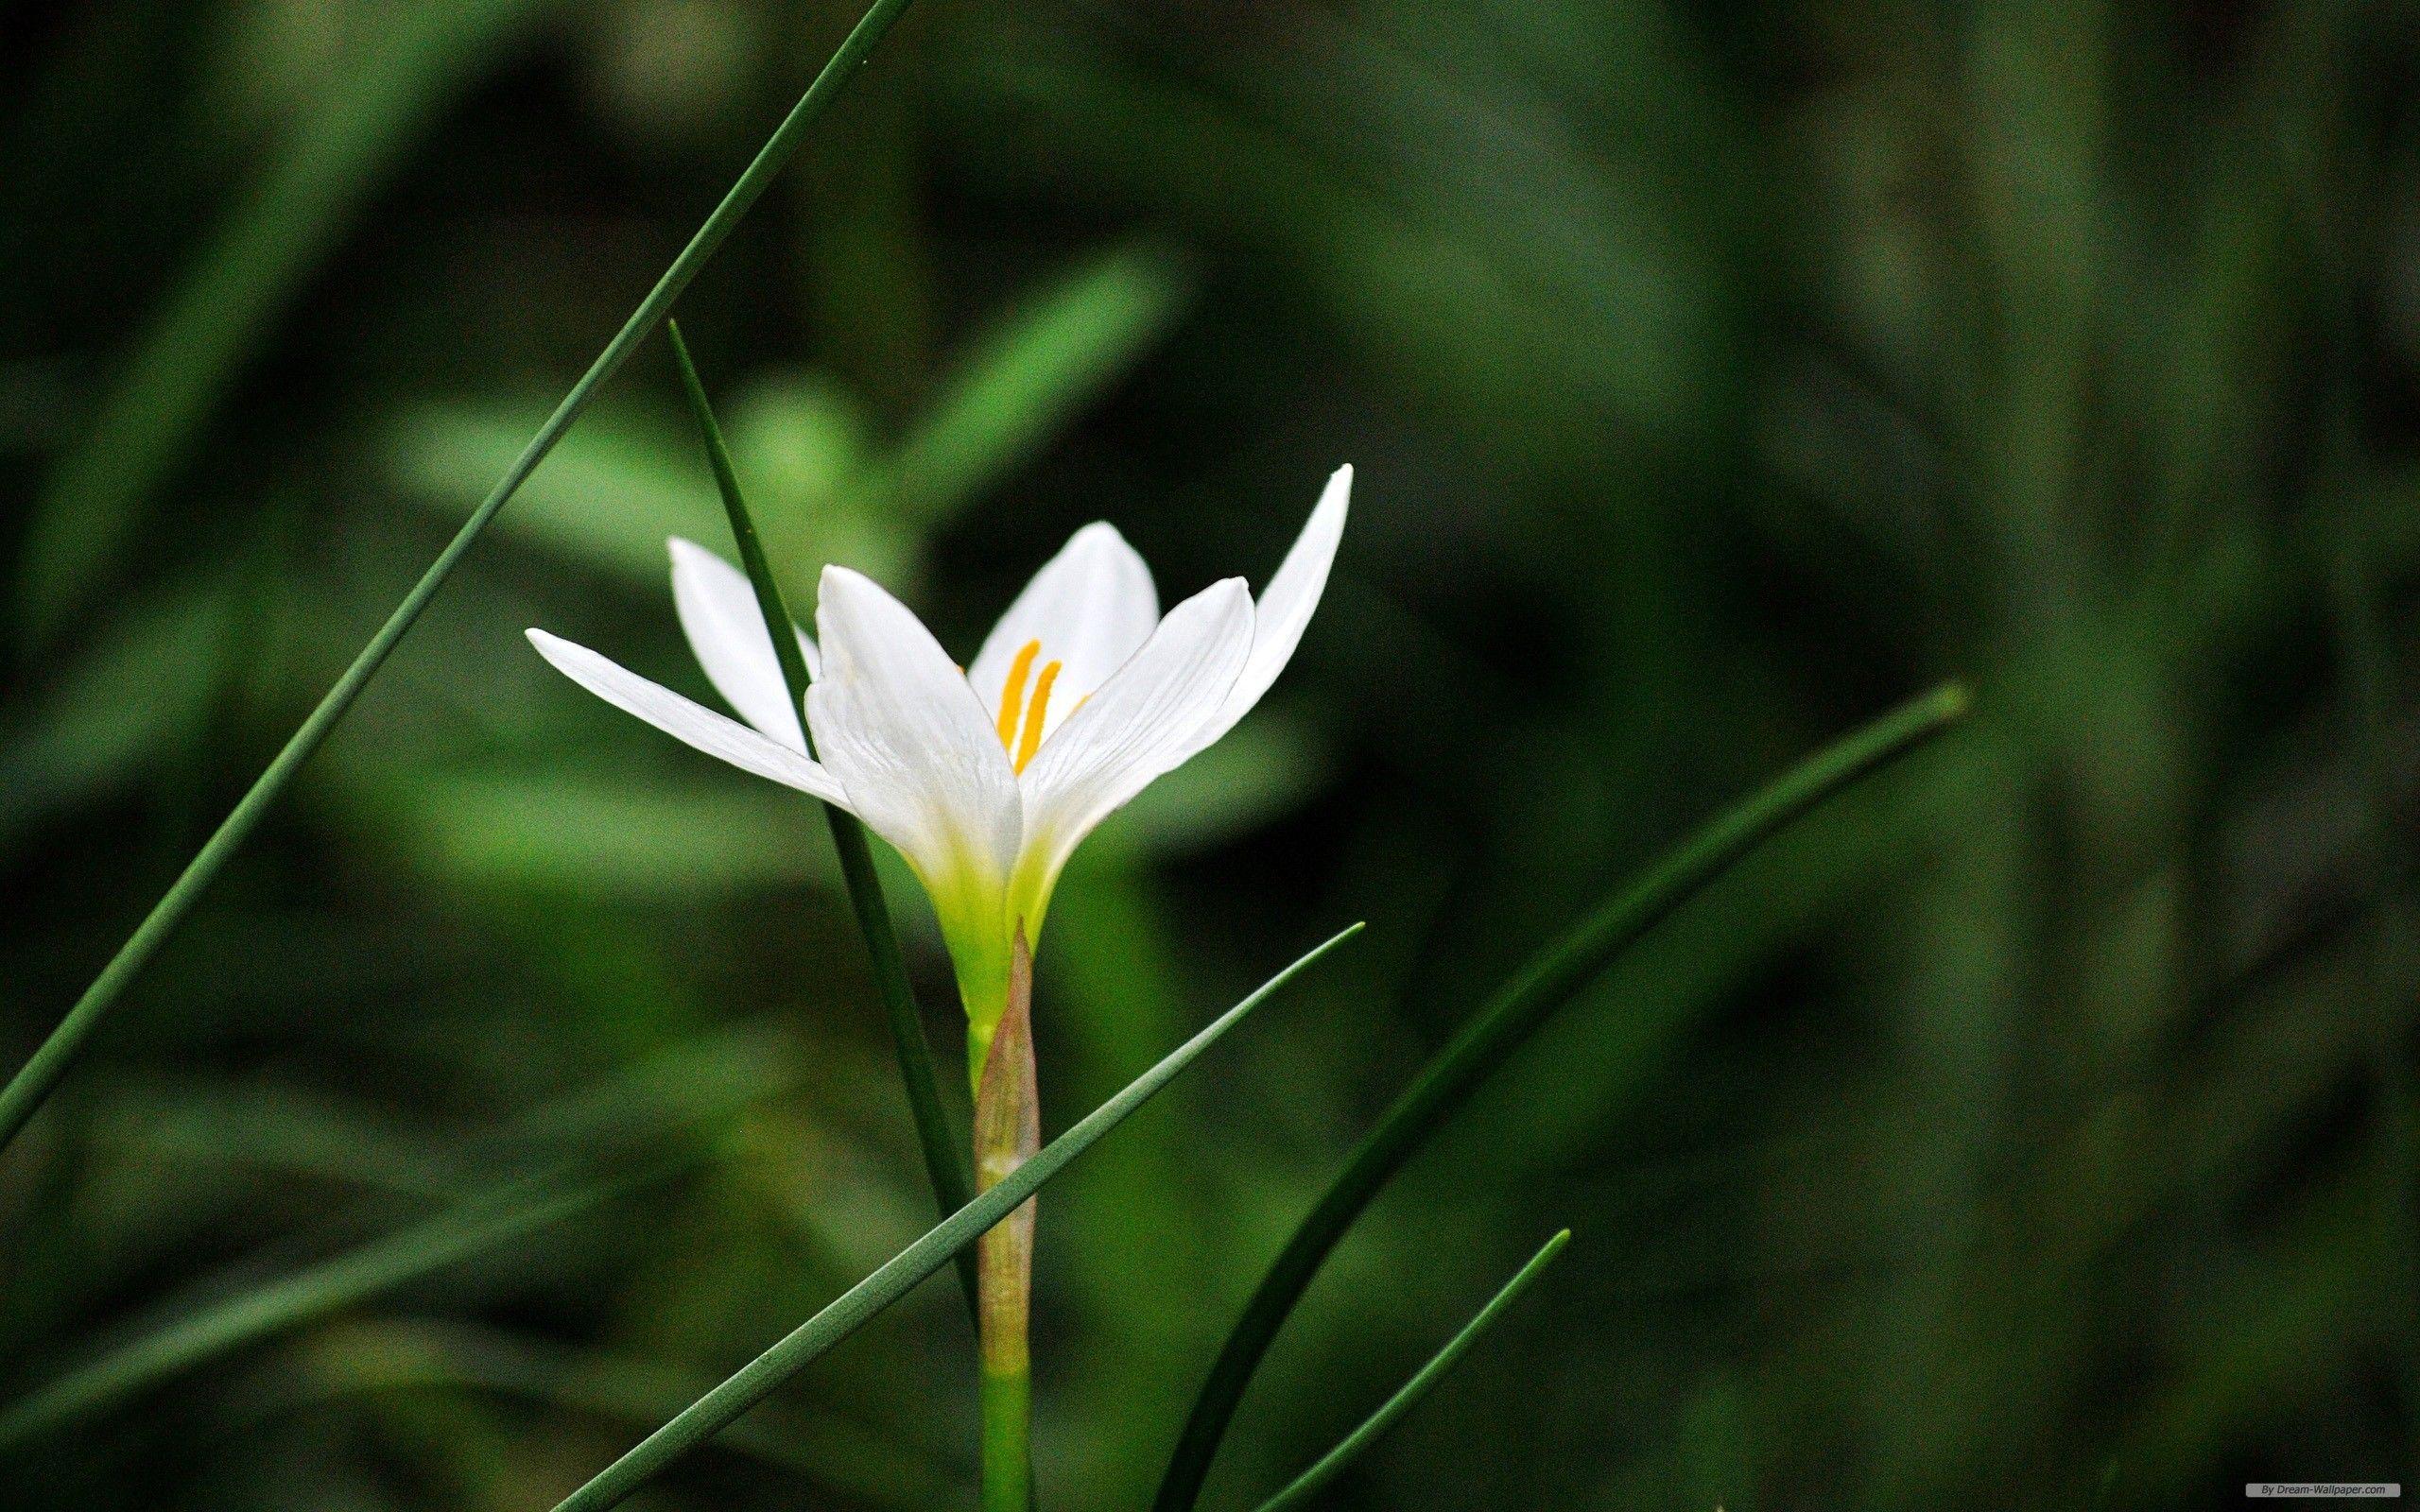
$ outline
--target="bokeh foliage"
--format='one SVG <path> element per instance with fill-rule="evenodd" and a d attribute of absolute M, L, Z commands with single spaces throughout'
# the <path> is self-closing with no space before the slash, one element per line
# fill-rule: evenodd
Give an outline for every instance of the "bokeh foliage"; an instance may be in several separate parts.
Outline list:
<path fill-rule="evenodd" d="M 788 592 L 838 558 L 896 584 L 961 645 L 1076 524 L 1115 519 L 1179 592 L 1236 569 L 1263 577 L 1335 462 L 1362 477 L 1337 587 L 1270 705 L 1096 839 L 1055 909 L 1036 1011 L 1049 1126 L 1114 1091 L 1210 1013 L 1350 917 L 1374 928 L 1045 1195 L 1039 1471 L 1060 1508 L 1137 1505 L 1241 1294 L 1355 1134 L 1502 972 L 1693 821 L 1896 696 L 1955 672 L 1981 699 L 1971 729 L 1785 838 L 1612 973 L 1403 1177 L 1316 1286 L 1237 1421 L 1213 1504 L 1267 1494 L 1357 1421 L 1553 1228 L 1577 1230 L 1569 1256 L 1405 1428 L 1338 1483 L 1337 1506 L 2205 1506 L 2256 1477 L 2415 1477 L 2420 1433 L 2412 1192 L 2414 404 L 2413 26 L 2389 5 L 1995 5 L 925 0 L 682 309 Z M 660 538 L 721 527 L 667 365 L 651 350 L 544 467 L 0 1171 L 0 1386 L 12 1403 L 277 1279 L 382 1272 L 259 1338 L 9 1444 L 0 1490 L 29 1506 L 540 1508 L 922 1229 L 929 1202 L 818 816 L 613 714 L 545 672 L 517 632 L 540 622 L 700 693 L 667 611 Z M 30 1049 L 651 280 L 852 17 L 781 0 L 90 0 L 0 9 L 0 496 L 9 500 L 0 800 L 9 1056 Z M 935 1282 L 649 1494 L 657 1506 L 940 1507 L 964 1499 L 974 1397 L 963 1315 Z M 925 918 L 898 887 L 936 1009 L 949 1002 Z M 553 1219 L 456 1255 L 462 1222 Z"/>

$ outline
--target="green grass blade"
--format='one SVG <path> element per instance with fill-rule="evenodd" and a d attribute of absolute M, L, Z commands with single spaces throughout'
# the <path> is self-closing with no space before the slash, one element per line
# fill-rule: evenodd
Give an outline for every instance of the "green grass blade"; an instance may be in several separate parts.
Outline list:
<path fill-rule="evenodd" d="M 926 1169 L 942 1216 L 947 1217 L 973 1199 L 971 1178 L 961 1155 L 966 1143 L 951 1126 L 900 946 L 862 825 L 852 815 L 824 803 L 833 841 L 886 1015 Z M 698 424 L 746 573 L 753 589 L 810 752 L 813 735 L 805 728 L 804 705 L 810 678 L 789 612 L 766 558 L 708 399 L 676 321 L 666 328 L 682 382 Z M 959 1252 L 958 1265 L 971 1320 L 978 1304 L 973 1251 Z"/>
<path fill-rule="evenodd" d="M 1397 1171 L 1467 1098 L 1567 1000 L 1625 949 L 1770 837 L 1844 787 L 1937 734 L 1962 716 L 1969 701 L 1963 688 L 1948 684 L 1902 706 L 1816 754 L 1697 832 L 1565 936 L 1531 960 L 1437 1054 L 1360 1144 L 1270 1265 L 1224 1344 L 1186 1422 L 1154 1501 L 1154 1512 L 1190 1512 L 1226 1428 L 1267 1349 L 1336 1244 Z"/>
<path fill-rule="evenodd" d="M 793 1375 L 870 1321 L 996 1224 L 1173 1079 L 1240 1020 L 1301 971 L 1362 929 L 1357 923 L 1337 934 L 1294 962 L 1043 1148 L 1032 1159 L 932 1229 L 637 1445 L 557 1506 L 554 1512 L 596 1512 L 616 1505 L 670 1464 L 718 1432 Z"/>
<path fill-rule="evenodd" d="M 816 78 L 655 285 L 421 578 L 35 1054 L 0 1092 L 0 1149 L 13 1140 L 56 1085 L 98 1024 L 372 679 L 481 533 L 668 309 L 762 194 L 818 118 L 911 0 L 875 0 Z"/>
<path fill-rule="evenodd" d="M 554 0 L 424 0 L 407 9 L 373 56 L 337 75 L 181 284 L 81 438 L 47 479 L 30 512 L 20 610 L 29 644 L 48 643 L 135 528 L 143 499 L 174 468 L 220 394 L 328 247 L 421 128 L 487 71 L 517 55 L 508 41 Z"/>
<path fill-rule="evenodd" d="M 545 1194 L 530 1199 L 531 1182 L 446 1213 L 270 1283 L 187 1314 L 64 1374 L 0 1412 L 0 1453 L 117 1402 L 202 1362 L 302 1325 L 485 1250 L 495 1248 L 592 1207 L 631 1184 L 627 1177 L 563 1188 L 557 1182 L 540 1186 Z"/>
<path fill-rule="evenodd" d="M 1263 1503 L 1256 1512 L 1281 1512 L 1301 1506 L 1377 1441 L 1432 1390 L 1502 1313 L 1532 1283 L 1572 1237 L 1567 1228 L 1552 1237 L 1462 1329 L 1369 1418 L 1278 1493 Z"/>

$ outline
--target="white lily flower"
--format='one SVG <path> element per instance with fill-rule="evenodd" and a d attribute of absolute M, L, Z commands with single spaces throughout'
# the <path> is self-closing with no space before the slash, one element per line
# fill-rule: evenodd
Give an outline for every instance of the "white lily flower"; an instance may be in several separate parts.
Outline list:
<path fill-rule="evenodd" d="M 1161 616 L 1150 569 L 1112 525 L 1085 525 L 1020 593 L 962 671 L 911 611 L 866 576 L 833 565 L 821 573 L 816 643 L 799 633 L 813 678 L 804 707 L 809 748 L 749 582 L 729 562 L 683 540 L 670 542 L 675 609 L 701 668 L 744 725 L 637 676 L 600 655 L 534 628 L 528 638 L 550 662 L 594 694 L 708 754 L 848 810 L 901 852 L 930 896 L 954 961 L 978 1068 L 1001 1012 L 1013 940 L 1037 941 L 1054 886 L 1073 849 L 1111 813 L 1227 731 L 1263 696 L 1290 659 L 1322 593 L 1346 518 L 1352 470 L 1340 468 L 1257 603 L 1240 577 L 1219 581 Z"/>

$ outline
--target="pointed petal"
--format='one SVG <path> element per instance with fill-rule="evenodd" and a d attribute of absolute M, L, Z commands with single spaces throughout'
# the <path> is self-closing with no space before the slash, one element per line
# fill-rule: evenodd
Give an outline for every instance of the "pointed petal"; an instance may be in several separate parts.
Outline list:
<path fill-rule="evenodd" d="M 851 796 L 851 810 L 904 854 L 931 894 L 946 930 L 1004 927 L 997 904 L 1019 842 L 1020 808 L 1014 775 L 991 721 L 965 679 L 915 615 L 881 588 L 854 571 L 827 566 L 822 578 L 817 624 L 824 656 L 824 676 L 808 690 L 808 717 L 822 762 Z M 1005 949 L 1005 936 L 989 947 Z"/>
<path fill-rule="evenodd" d="M 747 771 L 847 808 L 847 798 L 840 784 L 821 766 L 800 752 L 631 672 L 599 654 L 533 627 L 526 633 L 540 654 L 558 669 L 597 696 L 703 752 Z"/>
<path fill-rule="evenodd" d="M 1063 663 L 1044 728 L 1045 738 L 1086 696 L 1107 680 L 1150 637 L 1159 621 L 1157 594 L 1147 563 L 1111 524 L 1097 522 L 1079 530 L 1016 598 L 982 645 L 967 676 L 983 708 L 996 718 L 1007 677 L 1019 650 L 1029 642 L 1040 641 L 1039 662 Z"/>
<path fill-rule="evenodd" d="M 1032 916 L 1028 928 L 1035 928 L 1060 868 L 1083 835 L 1150 782 L 1208 744 L 1201 732 L 1221 718 L 1231 688 L 1245 667 L 1253 644 L 1254 608 L 1241 578 L 1217 583 L 1172 610 L 1147 643 L 1046 740 L 1022 776 L 1027 846 L 1015 885 L 1019 909 Z"/>
<path fill-rule="evenodd" d="M 1229 694 L 1223 720 L 1210 739 L 1225 732 L 1259 701 L 1290 661 L 1322 596 L 1348 514 L 1353 470 L 1349 463 L 1332 474 L 1308 522 L 1255 605 L 1255 638 L 1247 665 Z"/>
<path fill-rule="evenodd" d="M 741 571 L 715 553 L 677 536 L 668 541 L 674 600 L 683 629 L 704 672 L 723 699 L 749 723 L 774 739 L 803 752 L 805 741 L 752 587 Z M 811 676 L 820 675 L 814 643 L 801 630 L 799 642 Z"/>

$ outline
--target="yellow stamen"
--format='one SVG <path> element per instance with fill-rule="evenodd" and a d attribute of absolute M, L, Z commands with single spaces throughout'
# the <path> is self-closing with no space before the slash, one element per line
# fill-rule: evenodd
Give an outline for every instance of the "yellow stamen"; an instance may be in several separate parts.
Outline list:
<path fill-rule="evenodd" d="M 1019 742 L 1013 764 L 1014 770 L 1020 774 L 1041 745 L 1046 708 L 1052 687 L 1062 668 L 1062 662 L 1054 661 L 1046 664 L 1035 682 L 1032 699 L 1026 714 L 1023 733 Z"/>
<path fill-rule="evenodd" d="M 997 718 L 997 734 L 1005 749 L 1012 749 L 1018 729 L 1022 699 L 1029 670 L 1041 648 L 1039 639 L 1028 642 L 1016 653 L 1005 683 L 1000 710 Z"/>

